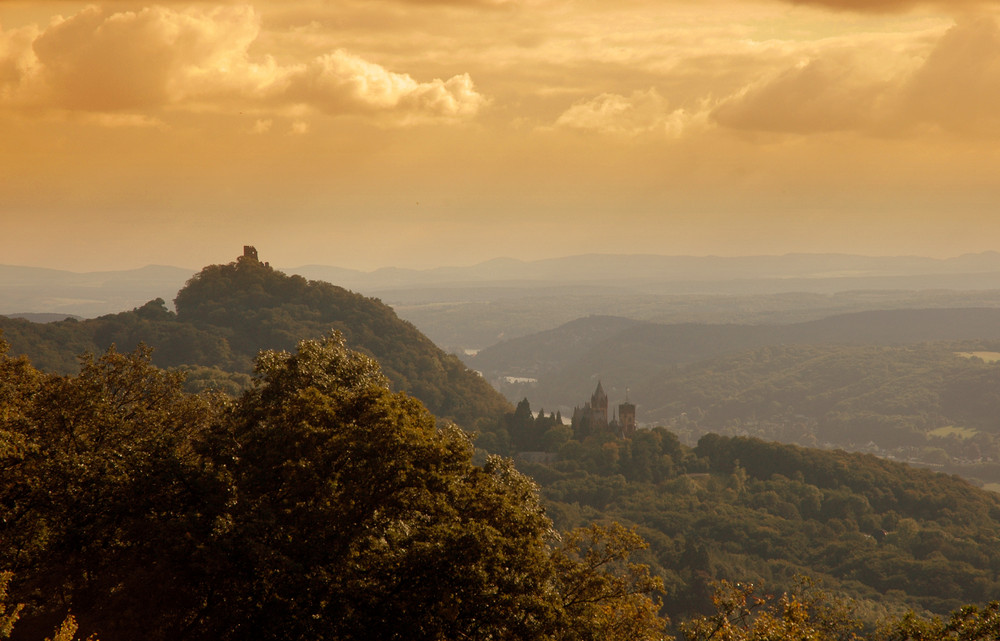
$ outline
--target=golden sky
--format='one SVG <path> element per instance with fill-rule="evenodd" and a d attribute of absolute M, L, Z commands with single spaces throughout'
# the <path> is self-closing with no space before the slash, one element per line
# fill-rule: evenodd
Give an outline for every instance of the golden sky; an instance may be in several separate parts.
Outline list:
<path fill-rule="evenodd" d="M 1000 248 L 1000 1 L 824 0 L 296 0 L 245 2 L 81 2 L 0 0 L 0 264 L 36 265 L 81 271 L 169 264 L 193 268 L 233 259 L 249 243 L 274 265 L 328 264 L 362 269 L 470 264 L 500 256 L 530 259 L 592 252 L 743 255 L 812 252 L 946 256 Z"/>

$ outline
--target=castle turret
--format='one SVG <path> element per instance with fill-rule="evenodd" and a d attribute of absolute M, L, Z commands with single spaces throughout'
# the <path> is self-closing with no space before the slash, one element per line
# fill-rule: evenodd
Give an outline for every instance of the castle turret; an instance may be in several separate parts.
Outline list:
<path fill-rule="evenodd" d="M 620 431 L 620 435 L 624 438 L 630 438 L 636 429 L 636 406 L 628 400 L 628 389 L 626 389 L 626 401 L 618 405 L 618 422 Z"/>
<path fill-rule="evenodd" d="M 590 406 L 593 411 L 595 420 L 606 427 L 608 423 L 608 398 L 602 387 L 600 380 L 596 389 L 592 396 Z"/>

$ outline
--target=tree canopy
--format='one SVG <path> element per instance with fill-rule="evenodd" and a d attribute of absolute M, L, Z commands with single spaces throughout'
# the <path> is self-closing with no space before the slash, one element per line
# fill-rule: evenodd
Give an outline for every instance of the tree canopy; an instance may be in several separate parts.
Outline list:
<path fill-rule="evenodd" d="M 257 360 L 253 384 L 239 397 L 184 392 L 180 375 L 155 368 L 148 348 L 84 359 L 78 376 L 61 376 L 39 373 L 23 358 L 10 358 L 0 342 L 0 565 L 11 571 L 10 600 L 24 604 L 13 638 L 37 639 L 68 622 L 107 641 L 143 639 L 283 640 L 314 639 L 504 639 L 571 640 L 596 638 L 661 638 L 666 624 L 652 596 L 659 584 L 628 556 L 640 546 L 634 534 L 607 527 L 560 538 L 541 506 L 535 484 L 498 456 L 477 467 L 468 435 L 450 424 L 440 424 L 417 400 L 391 389 L 374 359 L 347 348 L 342 335 L 300 342 L 295 352 L 263 352 Z M 620 624 L 633 613 L 643 614 L 626 629 Z"/>

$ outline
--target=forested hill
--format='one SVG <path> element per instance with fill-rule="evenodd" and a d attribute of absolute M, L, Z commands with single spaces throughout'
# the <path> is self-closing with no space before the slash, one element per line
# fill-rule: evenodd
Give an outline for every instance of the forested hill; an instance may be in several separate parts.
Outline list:
<path fill-rule="evenodd" d="M 813 345 L 817 344 L 896 345 L 942 340 L 1000 339 L 1000 308 L 964 308 L 946 309 L 908 309 L 880 310 L 834 315 L 820 320 L 789 324 L 716 324 L 694 323 L 665 324 L 605 316 L 593 316 L 572 321 L 554 329 L 503 342 L 481 351 L 468 361 L 488 378 L 504 376 L 522 376 L 537 377 L 574 371 L 591 373 L 618 370 L 633 373 L 632 381 L 656 373 L 665 366 L 690 363 L 724 354 L 774 345 Z"/>
<path fill-rule="evenodd" d="M 634 528 L 651 544 L 647 559 L 666 582 L 665 611 L 676 621 L 711 607 L 711 580 L 725 579 L 762 584 L 775 593 L 792 589 L 797 576 L 806 575 L 822 580 L 828 589 L 854 600 L 856 614 L 871 624 L 911 609 L 943 614 L 970 602 L 984 602 L 1000 592 L 1000 497 L 954 477 L 862 454 L 804 448 L 751 438 L 704 435 L 693 449 L 682 445 L 675 434 L 663 428 L 640 430 L 629 440 L 598 433 L 579 440 L 566 434 L 560 446 L 553 437 L 561 429 L 524 411 L 520 431 L 549 429 L 550 457 L 545 463 L 519 458 L 519 468 L 539 482 L 548 513 L 560 530 L 593 521 L 615 521 Z M 506 422 L 518 423 L 517 414 Z"/>
<path fill-rule="evenodd" d="M 229 264 L 204 267 L 175 296 L 176 313 L 169 311 L 161 298 L 131 311 L 83 321 L 73 320 L 44 324 L 0 317 L 0 327 L 14 354 L 26 354 L 38 368 L 62 374 L 78 371 L 77 356 L 83 353 L 101 353 L 113 344 L 121 351 L 131 350 L 141 341 L 154 348 L 153 362 L 160 367 L 185 369 L 194 383 L 235 388 L 234 382 L 244 382 L 259 349 L 292 350 L 299 340 L 318 337 L 333 330 L 341 331 L 350 347 L 375 357 L 396 390 L 404 391 L 422 401 L 434 414 L 471 428 L 482 418 L 494 419 L 510 405 L 482 379 L 453 356 L 445 353 L 411 324 L 398 318 L 390 306 L 331 284 L 282 273 L 253 258 L 243 257 Z"/>

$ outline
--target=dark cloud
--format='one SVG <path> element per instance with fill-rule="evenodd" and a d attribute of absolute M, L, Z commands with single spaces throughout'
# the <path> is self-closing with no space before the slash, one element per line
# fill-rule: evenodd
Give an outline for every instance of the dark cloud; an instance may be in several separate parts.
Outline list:
<path fill-rule="evenodd" d="M 991 0 L 783 0 L 792 4 L 822 7 L 838 10 L 871 13 L 896 13 L 910 10 L 920 6 L 934 5 L 946 8 L 966 8 L 991 2 Z"/>

